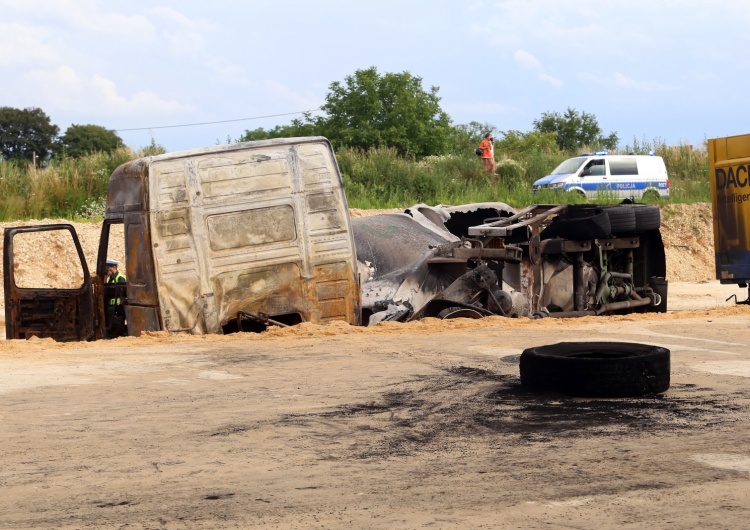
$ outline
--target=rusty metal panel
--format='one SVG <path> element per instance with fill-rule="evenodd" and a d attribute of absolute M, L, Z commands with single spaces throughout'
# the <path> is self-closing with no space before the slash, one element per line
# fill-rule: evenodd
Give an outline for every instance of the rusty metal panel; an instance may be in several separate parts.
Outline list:
<path fill-rule="evenodd" d="M 28 227 L 14 227 L 6 228 L 4 234 L 4 252 L 3 256 L 5 300 L 6 339 L 23 339 L 33 337 L 52 338 L 58 341 L 73 341 L 90 340 L 95 337 L 94 323 L 96 319 L 91 280 L 82 248 L 73 227 L 69 223 Z M 18 236 L 30 235 L 47 231 L 67 231 L 76 250 L 82 276 L 65 278 L 70 282 L 58 285 L 28 285 L 16 265 L 14 257 L 14 238 Z M 45 254 L 49 249 L 41 245 L 35 259 L 40 261 L 39 266 L 51 262 Z M 38 265 L 32 262 L 32 266 Z"/>
<path fill-rule="evenodd" d="M 142 212 L 147 211 L 148 200 L 146 196 L 147 192 L 148 159 L 139 159 L 121 165 L 111 174 L 108 189 L 106 213 L 107 218 L 117 217 L 128 211 Z"/>
<path fill-rule="evenodd" d="M 157 331 L 161 330 L 161 324 L 159 318 L 159 312 L 157 307 L 134 306 L 127 303 L 124 308 L 128 326 L 128 334 L 132 336 L 140 336 L 142 332 L 151 331 Z"/>

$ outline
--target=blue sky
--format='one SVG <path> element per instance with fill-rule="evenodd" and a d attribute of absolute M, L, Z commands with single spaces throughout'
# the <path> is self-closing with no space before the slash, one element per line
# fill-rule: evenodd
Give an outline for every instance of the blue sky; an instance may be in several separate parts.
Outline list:
<path fill-rule="evenodd" d="M 63 132 L 70 124 L 96 124 L 115 130 L 133 148 L 149 145 L 151 139 L 171 150 L 208 146 L 238 138 L 244 130 L 286 124 L 296 115 L 187 127 L 158 128 L 164 126 L 223 121 L 299 112 L 320 107 L 331 81 L 340 81 L 357 70 L 375 66 L 381 73 L 408 71 L 422 78 L 424 87 L 438 86 L 442 106 L 455 123 L 491 122 L 498 132 L 512 129 L 526 132 L 543 112 L 572 108 L 594 114 L 605 134 L 616 130 L 623 146 L 634 139 L 700 145 L 704 138 L 749 133 L 750 41 L 750 0 L 715 1 L 638 0 L 428 1 L 266 0 L 195 2 L 190 1 L 0 0 L 0 106 L 42 108 Z"/>

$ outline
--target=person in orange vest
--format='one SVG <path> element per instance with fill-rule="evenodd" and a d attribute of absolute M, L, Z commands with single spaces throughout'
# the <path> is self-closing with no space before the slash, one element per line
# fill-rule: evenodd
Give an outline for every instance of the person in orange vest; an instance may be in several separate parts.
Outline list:
<path fill-rule="evenodd" d="M 484 165 L 484 169 L 487 174 L 494 177 L 493 178 L 496 184 L 497 182 L 497 178 L 495 174 L 494 144 L 494 139 L 491 133 L 487 132 L 484 137 L 479 146 L 482 151 L 481 157 Z"/>

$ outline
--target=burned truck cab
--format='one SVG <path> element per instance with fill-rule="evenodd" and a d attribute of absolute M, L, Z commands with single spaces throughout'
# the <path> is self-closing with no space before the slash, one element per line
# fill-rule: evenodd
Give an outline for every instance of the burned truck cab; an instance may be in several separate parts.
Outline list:
<path fill-rule="evenodd" d="M 6 300 L 27 307 L 42 294 L 49 298 L 45 311 L 39 312 L 32 330 L 17 311 L 6 318 L 7 338 L 50 337 L 60 340 L 84 340 L 114 337 L 124 332 L 133 337 L 149 331 L 185 332 L 195 334 L 261 331 L 269 325 L 285 326 L 303 322 L 322 323 L 337 320 L 359 325 L 361 312 L 355 250 L 341 177 L 330 143 L 322 136 L 249 142 L 184 151 L 137 159 L 122 165 L 111 174 L 104 218 L 94 274 L 89 276 L 82 251 L 79 255 L 83 272 L 74 289 L 15 289 L 14 238 L 26 229 L 19 227 L 6 234 Z M 105 283 L 106 262 L 116 248 L 124 248 L 125 293 L 118 292 L 121 286 Z M 69 304 L 62 309 L 74 315 L 66 326 L 80 331 L 60 333 L 60 321 L 52 317 L 62 306 L 58 302 L 75 294 L 79 302 L 74 308 Z M 125 327 L 118 331 L 107 316 L 106 305 L 114 299 L 124 315 Z M 69 227 L 75 246 L 80 247 L 73 229 Z"/>

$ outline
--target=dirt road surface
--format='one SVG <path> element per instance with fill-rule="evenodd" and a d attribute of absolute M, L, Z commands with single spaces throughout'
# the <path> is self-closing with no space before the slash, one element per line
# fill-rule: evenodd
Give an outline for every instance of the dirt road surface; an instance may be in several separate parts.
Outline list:
<path fill-rule="evenodd" d="M 82 344 L 57 344 L 50 340 L 0 341 L 0 528 L 200 528 L 547 528 L 552 529 L 743 528 L 750 517 L 750 307 L 724 300 L 733 293 L 744 299 L 746 291 L 712 281 L 712 251 L 703 208 L 695 207 L 691 220 L 675 213 L 664 216 L 670 282 L 669 313 L 541 321 L 499 319 L 385 323 L 372 328 L 304 325 L 257 335 L 198 337 L 159 334 Z M 641 342 L 668 347 L 672 352 L 671 388 L 664 395 L 622 399 L 580 399 L 528 392 L 519 385 L 518 357 L 525 347 L 579 339 Z"/>
<path fill-rule="evenodd" d="M 306 325 L 264 334 L 205 338 L 153 336 L 87 344 L 59 345 L 48 340 L 8 341 L 0 352 L 0 445 L 0 528 L 664 528 L 742 528 L 750 515 L 750 387 L 750 307 L 737 307 L 642 316 L 535 321 L 497 318 L 382 325 L 372 329 Z M 672 349 L 672 385 L 666 395 L 630 399 L 580 399 L 528 393 L 519 385 L 518 356 L 525 347 L 564 340 L 618 340 L 656 344 Z"/>

